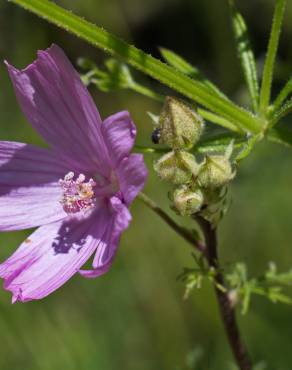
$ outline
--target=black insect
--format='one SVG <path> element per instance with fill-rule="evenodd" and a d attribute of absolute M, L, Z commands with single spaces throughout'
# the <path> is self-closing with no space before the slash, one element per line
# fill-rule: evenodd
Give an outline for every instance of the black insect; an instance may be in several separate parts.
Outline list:
<path fill-rule="evenodd" d="M 152 141 L 154 144 L 158 144 L 160 140 L 161 134 L 161 130 L 160 128 L 156 128 L 153 132 L 151 136 Z"/>

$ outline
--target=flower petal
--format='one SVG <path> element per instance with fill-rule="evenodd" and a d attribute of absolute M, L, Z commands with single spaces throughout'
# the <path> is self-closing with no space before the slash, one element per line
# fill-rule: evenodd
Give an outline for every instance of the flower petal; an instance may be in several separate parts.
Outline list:
<path fill-rule="evenodd" d="M 33 126 L 48 143 L 58 151 L 65 154 L 70 158 L 74 158 L 83 164 L 85 170 L 90 171 L 98 169 L 103 175 L 104 163 L 109 163 L 108 155 L 101 131 L 101 119 L 93 101 L 88 91 L 81 81 L 79 76 L 62 50 L 57 45 L 53 45 L 45 51 L 39 51 L 37 60 L 25 69 L 20 71 L 7 63 L 9 73 L 12 80 L 18 101 L 24 113 Z"/>
<path fill-rule="evenodd" d="M 136 128 L 130 116 L 129 112 L 123 111 L 112 115 L 105 120 L 102 125 L 102 130 L 104 138 L 108 148 L 109 153 L 111 153 L 111 159 L 114 166 L 118 165 L 123 157 L 128 156 L 134 144 L 136 135 Z"/>
<path fill-rule="evenodd" d="M 112 209 L 114 213 L 107 227 L 101 243 L 99 244 L 94 258 L 92 270 L 81 270 L 79 271 L 82 276 L 89 278 L 94 278 L 99 276 L 107 272 L 111 265 L 115 256 L 119 242 L 121 234 L 128 226 L 131 220 L 131 216 L 127 207 L 122 203 L 120 199 L 116 197 L 112 197 L 110 201 Z"/>
<path fill-rule="evenodd" d="M 0 231 L 15 230 L 29 228 L 45 224 L 59 220 L 65 217 L 66 215 L 59 201 L 61 197 L 61 189 L 58 180 L 63 177 L 69 171 L 71 164 L 59 159 L 54 153 L 48 150 L 21 143 L 1 141 L 0 144 Z"/>
<path fill-rule="evenodd" d="M 62 285 L 79 270 L 82 265 L 87 261 L 94 252 L 100 242 L 110 216 L 109 211 L 104 208 L 98 212 L 98 217 L 91 217 L 86 220 L 80 221 L 72 219 L 67 221 L 54 223 L 41 227 L 32 234 L 16 251 L 13 255 L 0 265 L 0 276 L 5 280 L 4 284 L 4 288 L 12 292 L 13 296 L 13 302 L 18 300 L 24 302 L 35 299 L 41 299 L 60 287 Z"/>
<path fill-rule="evenodd" d="M 148 172 L 144 162 L 143 155 L 141 154 L 131 154 L 130 156 L 123 159 L 119 165 L 117 169 L 117 174 L 119 181 L 121 191 L 124 199 L 128 206 L 143 188 L 145 184 Z"/>

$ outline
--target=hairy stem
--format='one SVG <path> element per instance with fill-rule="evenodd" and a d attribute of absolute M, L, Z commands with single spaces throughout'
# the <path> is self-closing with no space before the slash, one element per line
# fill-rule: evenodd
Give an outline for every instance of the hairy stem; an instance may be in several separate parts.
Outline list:
<path fill-rule="evenodd" d="M 220 309 L 221 316 L 229 342 L 232 351 L 240 370 L 251 370 L 252 368 L 251 362 L 245 346 L 241 338 L 235 315 L 235 310 L 229 298 L 227 290 L 220 289 L 219 287 L 225 287 L 224 277 L 220 271 L 220 267 L 217 250 L 217 236 L 216 229 L 212 227 L 211 223 L 200 217 L 193 217 L 199 224 L 204 235 L 206 249 L 205 253 L 209 266 L 215 269 L 216 273 L 215 278 L 215 290 L 217 299 Z"/>
<path fill-rule="evenodd" d="M 196 249 L 200 251 L 201 253 L 205 254 L 205 245 L 199 240 L 195 237 L 192 232 L 176 223 L 166 212 L 162 209 L 151 199 L 145 194 L 141 192 L 140 192 L 138 196 L 139 199 L 149 208 L 154 212 L 165 222 L 178 234 L 189 243 L 193 246 L 195 245 Z"/>

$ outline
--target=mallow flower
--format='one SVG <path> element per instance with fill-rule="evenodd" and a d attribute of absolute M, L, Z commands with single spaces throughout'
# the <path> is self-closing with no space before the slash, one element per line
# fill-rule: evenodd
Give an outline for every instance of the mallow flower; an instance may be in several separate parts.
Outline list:
<path fill-rule="evenodd" d="M 26 301 L 43 298 L 58 288 L 77 272 L 88 278 L 94 278 L 108 271 L 114 259 L 122 232 L 128 227 L 131 217 L 128 207 L 144 185 L 147 175 L 142 155 L 130 153 L 135 141 L 136 129 L 127 110 L 117 113 L 102 121 L 98 111 L 89 93 L 63 51 L 58 46 L 54 45 L 44 51 L 39 51 L 37 60 L 24 69 L 19 70 L 6 63 L 21 109 L 34 128 L 49 145 L 50 149 L 41 148 L 28 144 L 4 141 L 0 142 L 0 231 L 10 231 L 38 227 L 0 267 L 0 277 L 4 279 L 4 288 L 12 292 L 12 301 Z M 92 255 L 92 268 L 88 270 L 81 268 Z"/>

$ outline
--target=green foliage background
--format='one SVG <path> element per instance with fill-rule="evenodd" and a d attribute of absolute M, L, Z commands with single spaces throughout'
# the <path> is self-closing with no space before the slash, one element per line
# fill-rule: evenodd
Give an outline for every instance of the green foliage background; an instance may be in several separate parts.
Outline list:
<path fill-rule="evenodd" d="M 25 370 L 94 370 L 163 370 L 232 370 L 232 360 L 218 315 L 217 308 L 212 289 L 206 284 L 203 290 L 194 292 L 187 301 L 183 301 L 184 285 L 175 279 L 184 266 L 192 267 L 189 247 L 137 200 L 132 208 L 133 220 L 131 227 L 123 236 L 119 252 L 110 273 L 96 280 L 85 280 L 77 276 L 56 292 L 40 302 L 11 305 L 8 292 L 0 291 L 0 370 Z M 171 48 L 198 66 L 228 94 L 244 105 L 246 95 L 234 46 L 227 1 L 209 0 L 135 0 L 58 0 L 57 3 L 70 9 L 158 57 L 157 45 Z M 220 228 L 220 254 L 225 265 L 239 260 L 247 263 L 251 274 L 261 274 L 271 260 L 276 262 L 280 270 L 288 270 L 292 264 L 291 238 L 292 184 L 292 149 L 261 143 L 254 152 L 243 164 L 231 188 L 233 204 Z M 105 59 L 102 53 L 53 26 L 2 0 L 0 4 L 0 60 L 6 59 L 18 67 L 23 67 L 34 59 L 36 50 L 46 48 L 53 42 L 59 44 L 74 62 L 80 56 L 90 57 L 100 63 Z M 273 304 L 259 298 L 254 300 L 248 314 L 239 320 L 254 362 L 267 361 L 267 370 L 291 370 L 292 359 L 291 344 L 292 339 L 291 307 Z M 103 117 L 124 108 L 130 111 L 138 127 L 138 143 L 148 145 L 152 127 L 146 111 L 159 112 L 158 104 L 127 91 L 105 94 L 92 90 L 97 105 Z M 18 108 L 5 67 L 0 65 L 0 139 L 20 141 L 44 145 L 39 137 L 34 133 Z M 272 16 L 273 0 L 246 0 L 238 4 L 249 25 L 259 67 L 261 68 Z M 274 94 L 291 75 L 292 53 L 292 3 L 288 5 L 276 74 Z M 18 245 L 29 232 L 0 234 L 0 259 L 4 260 Z M 145 190 L 158 202 L 168 208 L 167 187 L 151 174 Z M 165 90 L 151 80 L 145 81 L 154 88 Z M 147 160 L 150 168 L 153 158 L 149 156 Z M 284 124 L 290 125 L 289 116 Z"/>

